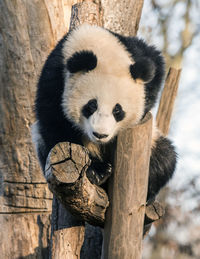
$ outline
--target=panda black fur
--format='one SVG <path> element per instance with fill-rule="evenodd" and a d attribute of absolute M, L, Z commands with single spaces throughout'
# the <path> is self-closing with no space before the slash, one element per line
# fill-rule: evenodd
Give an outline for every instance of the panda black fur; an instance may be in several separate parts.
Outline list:
<path fill-rule="evenodd" d="M 89 150 L 92 162 L 86 174 L 92 183 L 102 185 L 110 175 L 112 170 L 112 159 L 109 155 L 107 150 L 113 147 L 115 137 L 120 130 L 137 124 L 154 105 L 164 76 L 164 61 L 159 51 L 136 37 L 125 37 L 99 27 L 87 25 L 82 25 L 65 36 L 57 45 L 48 58 L 43 68 L 38 84 L 35 106 L 37 120 L 33 127 L 33 139 L 35 143 L 39 160 L 44 172 L 46 159 L 51 148 L 59 142 L 66 141 L 86 146 Z M 172 176 L 176 166 L 176 153 L 169 139 L 162 137 L 154 125 L 153 130 L 152 148 L 150 162 L 148 200 L 153 198 Z"/>

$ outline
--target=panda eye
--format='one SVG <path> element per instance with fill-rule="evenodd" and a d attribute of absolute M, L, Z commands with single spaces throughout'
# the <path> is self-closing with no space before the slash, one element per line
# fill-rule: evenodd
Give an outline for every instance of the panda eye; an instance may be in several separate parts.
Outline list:
<path fill-rule="evenodd" d="M 114 117 L 117 122 L 118 122 L 124 119 L 125 116 L 125 112 L 123 110 L 121 105 L 117 103 L 113 109 L 113 111 L 112 112 Z"/>
<path fill-rule="evenodd" d="M 86 116 L 84 117 L 89 118 L 97 109 L 97 101 L 96 99 L 93 99 L 89 100 L 87 104 L 83 106 L 82 111 L 83 116 Z"/>

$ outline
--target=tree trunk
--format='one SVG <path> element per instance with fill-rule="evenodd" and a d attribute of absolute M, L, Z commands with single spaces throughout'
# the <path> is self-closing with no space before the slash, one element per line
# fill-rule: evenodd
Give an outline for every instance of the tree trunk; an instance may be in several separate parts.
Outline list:
<path fill-rule="evenodd" d="M 137 34 L 143 5 L 144 0 L 127 0 L 121 1 L 115 0 L 109 1 L 111 0 L 101 0 L 101 5 L 103 16 L 103 26 L 108 29 L 126 36 L 133 36 Z"/>
<path fill-rule="evenodd" d="M 140 259 L 142 255 L 142 247 L 143 227 L 147 193 L 148 179 L 152 132 L 152 117 L 150 113 L 148 113 L 143 121 L 132 129 L 128 129 L 125 131 L 118 134 L 117 141 L 117 149 L 115 157 L 114 172 L 112 176 L 109 180 L 109 197 L 110 205 L 106 214 L 106 220 L 104 230 L 104 259 L 119 259 L 123 258 Z"/>
<path fill-rule="evenodd" d="M 2 0 L 0 4 L 0 100 L 0 186 L 1 193 L 0 200 L 0 244 L 1 258 L 48 258 L 47 250 L 50 237 L 50 217 L 52 202 L 52 197 L 34 154 L 34 151 L 30 135 L 30 127 L 34 120 L 33 106 L 37 80 L 41 69 L 41 67 L 50 51 L 67 30 L 67 24 L 64 15 L 63 1 L 57 0 L 52 1 L 22 0 L 18 1 Z"/>

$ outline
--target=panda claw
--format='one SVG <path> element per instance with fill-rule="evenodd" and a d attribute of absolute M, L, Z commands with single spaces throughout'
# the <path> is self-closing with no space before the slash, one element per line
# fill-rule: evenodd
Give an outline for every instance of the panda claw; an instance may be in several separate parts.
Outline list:
<path fill-rule="evenodd" d="M 100 171 L 102 172 L 100 172 L 92 166 L 90 166 L 86 172 L 86 175 L 89 180 L 91 183 L 99 186 L 106 182 L 106 181 L 110 176 L 112 172 L 112 166 L 109 164 L 107 164 L 107 169 L 106 167 L 104 172 Z"/>
<path fill-rule="evenodd" d="M 99 185 L 101 185 L 101 181 L 98 175 L 93 170 L 89 168 L 86 172 L 86 175 L 89 180 L 92 184 Z"/>

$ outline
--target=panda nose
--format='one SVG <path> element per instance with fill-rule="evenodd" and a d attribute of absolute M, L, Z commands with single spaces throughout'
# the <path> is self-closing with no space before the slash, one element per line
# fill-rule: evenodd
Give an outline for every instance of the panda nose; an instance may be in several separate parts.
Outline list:
<path fill-rule="evenodd" d="M 96 138 L 100 139 L 108 137 L 108 135 L 104 134 L 100 134 L 96 132 L 93 132 L 93 134 Z"/>

